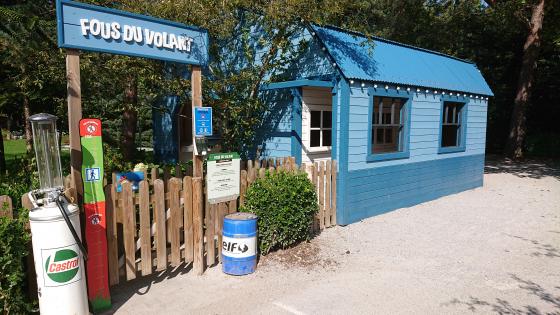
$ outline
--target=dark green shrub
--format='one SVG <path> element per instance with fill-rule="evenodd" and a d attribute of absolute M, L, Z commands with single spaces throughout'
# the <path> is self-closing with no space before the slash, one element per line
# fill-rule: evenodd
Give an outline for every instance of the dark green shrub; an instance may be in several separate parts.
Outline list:
<path fill-rule="evenodd" d="M 3 314 L 24 314 L 32 311 L 33 304 L 28 301 L 23 289 L 25 288 L 26 276 L 24 270 L 24 259 L 28 254 L 27 244 L 30 239 L 30 235 L 25 229 L 26 216 L 23 212 L 19 219 L 13 219 L 5 217 L 0 218 L 0 258 L 0 311 Z"/>
<path fill-rule="evenodd" d="M 287 247 L 309 238 L 310 230 L 314 215 L 318 210 L 317 198 L 314 187 L 305 173 L 298 173 L 278 172 L 271 174 L 267 172 L 265 178 L 258 179 L 248 188 L 244 205 L 240 210 L 258 215 L 258 237 L 260 252 L 265 255 L 274 249 Z"/>

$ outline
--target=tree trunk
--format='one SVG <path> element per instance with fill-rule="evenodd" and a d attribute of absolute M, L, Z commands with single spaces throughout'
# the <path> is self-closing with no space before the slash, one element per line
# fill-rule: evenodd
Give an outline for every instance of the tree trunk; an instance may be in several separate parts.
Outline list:
<path fill-rule="evenodd" d="M 24 96 L 23 100 L 24 114 L 24 120 L 26 144 L 26 148 L 28 153 L 32 151 L 32 134 L 31 125 L 29 121 L 30 113 L 29 100 L 27 96 Z"/>
<path fill-rule="evenodd" d="M 510 125 L 510 130 L 507 141 L 506 150 L 506 155 L 515 159 L 521 159 L 524 155 L 524 146 L 526 135 L 526 113 L 529 106 L 531 91 L 534 79 L 536 66 L 541 44 L 541 33 L 544 15 L 545 0 L 540 0 L 532 7 L 532 14 L 529 26 L 529 33 L 523 48 L 523 53 L 521 69 L 518 82 L 518 87 L 515 99 Z"/>
<path fill-rule="evenodd" d="M 137 125 L 137 110 L 136 110 L 138 101 L 137 90 L 137 81 L 135 76 L 129 76 L 125 87 L 124 98 L 125 108 L 123 114 L 122 137 L 123 137 L 122 141 L 123 147 L 122 146 L 123 157 L 130 162 L 134 157 L 136 149 L 135 144 L 135 140 Z"/>

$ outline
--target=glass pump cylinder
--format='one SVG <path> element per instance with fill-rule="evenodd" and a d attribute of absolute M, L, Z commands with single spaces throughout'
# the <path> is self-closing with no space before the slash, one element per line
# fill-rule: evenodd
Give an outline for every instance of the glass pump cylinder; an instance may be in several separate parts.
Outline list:
<path fill-rule="evenodd" d="M 63 181 L 61 169 L 60 151 L 58 144 L 58 136 L 56 128 L 56 123 L 57 117 L 53 115 L 44 113 L 32 115 L 29 119 L 32 127 L 34 147 L 39 175 L 40 189 L 47 190 L 63 187 Z"/>

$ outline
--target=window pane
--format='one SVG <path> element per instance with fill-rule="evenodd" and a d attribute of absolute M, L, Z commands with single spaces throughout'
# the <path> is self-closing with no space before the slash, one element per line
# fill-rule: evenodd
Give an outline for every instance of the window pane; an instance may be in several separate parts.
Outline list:
<path fill-rule="evenodd" d="M 406 102 L 406 98 L 375 97 L 374 110 L 372 120 L 372 153 L 383 153 L 398 152 L 402 150 L 403 133 L 402 131 L 403 127 L 406 123 L 406 116 L 404 113 L 404 105 Z M 392 124 L 401 126 L 391 126 Z"/>
<path fill-rule="evenodd" d="M 387 129 L 385 133 L 386 133 L 385 136 L 385 143 L 392 143 L 393 141 L 393 129 Z"/>
<path fill-rule="evenodd" d="M 455 125 L 445 125 L 443 126 L 442 127 L 442 137 L 441 142 L 442 140 L 441 146 L 444 147 L 451 147 L 456 146 L 458 145 L 457 141 L 458 137 L 458 129 L 459 127 Z"/>
<path fill-rule="evenodd" d="M 330 111 L 323 111 L 323 128 L 331 128 L 332 126 L 332 112 Z"/>
<path fill-rule="evenodd" d="M 321 133 L 320 130 L 311 130 L 310 133 L 310 146 L 313 147 L 319 147 L 320 145 L 320 137 Z"/>
<path fill-rule="evenodd" d="M 382 128 L 376 128 L 376 134 L 377 132 L 376 139 L 376 143 L 381 144 L 385 143 L 384 142 L 384 129 Z"/>
<path fill-rule="evenodd" d="M 311 111 L 311 127 L 314 128 L 320 128 L 321 126 L 321 111 Z"/>
<path fill-rule="evenodd" d="M 331 146 L 331 130 L 323 130 L 323 146 Z"/>
<path fill-rule="evenodd" d="M 391 115 L 390 111 L 389 113 L 384 112 L 386 113 L 383 113 L 383 120 L 382 118 L 383 124 L 391 124 Z M 387 109 L 390 110 L 390 108 Z"/>

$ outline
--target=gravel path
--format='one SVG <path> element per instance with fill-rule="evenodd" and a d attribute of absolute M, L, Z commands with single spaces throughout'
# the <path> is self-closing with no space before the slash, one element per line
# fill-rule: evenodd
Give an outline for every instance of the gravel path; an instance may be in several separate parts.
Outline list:
<path fill-rule="evenodd" d="M 203 276 L 198 277 L 181 269 L 164 275 L 133 281 L 118 287 L 113 294 L 116 314 L 377 314 L 490 314 L 560 314 L 560 171 L 540 163 L 512 164 L 491 162 L 487 168 L 484 187 L 395 211 L 344 227 L 331 228 L 309 243 L 270 255 L 262 259 L 255 274 L 243 277 L 232 277 L 222 274 L 219 267 L 210 268 Z"/>

